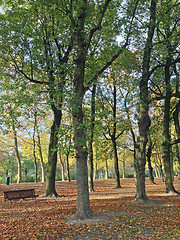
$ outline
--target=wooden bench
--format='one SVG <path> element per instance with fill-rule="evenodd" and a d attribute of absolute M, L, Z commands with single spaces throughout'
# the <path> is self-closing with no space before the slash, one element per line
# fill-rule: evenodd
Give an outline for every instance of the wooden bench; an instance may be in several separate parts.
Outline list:
<path fill-rule="evenodd" d="M 24 200 L 26 198 L 32 198 L 32 199 L 37 197 L 40 196 L 35 194 L 35 189 L 24 189 L 22 190 L 16 190 L 4 191 L 4 197 L 5 201 L 7 200 L 11 200 L 9 201 L 17 199 Z"/>
<path fill-rule="evenodd" d="M 130 175 L 126 176 L 129 178 L 134 178 L 134 174 Z"/>

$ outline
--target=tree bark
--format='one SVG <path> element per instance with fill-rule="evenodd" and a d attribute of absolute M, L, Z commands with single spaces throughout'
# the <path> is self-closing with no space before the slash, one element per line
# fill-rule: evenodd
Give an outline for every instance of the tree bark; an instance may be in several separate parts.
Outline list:
<path fill-rule="evenodd" d="M 106 158 L 105 161 L 105 179 L 108 179 L 108 162 Z"/>
<path fill-rule="evenodd" d="M 62 168 L 61 172 L 62 176 L 62 181 L 65 181 L 65 165 L 62 159 L 62 157 L 60 153 L 59 154 L 59 158 L 61 165 L 61 170 Z"/>
<path fill-rule="evenodd" d="M 164 182 L 164 178 L 163 167 L 161 163 L 159 167 L 160 169 L 160 174 L 162 181 L 163 182 Z"/>
<path fill-rule="evenodd" d="M 70 182 L 71 181 L 70 177 L 70 173 L 69 160 L 69 151 L 66 155 L 66 159 L 67 173 L 67 181 Z"/>
<path fill-rule="evenodd" d="M 89 190 L 90 192 L 94 192 L 93 175 L 94 170 L 93 159 L 93 147 L 94 133 L 94 129 L 95 113 L 95 102 L 96 88 L 96 84 L 93 84 L 92 94 L 91 99 L 91 114 L 90 118 L 91 116 L 90 127 L 90 131 L 89 148 Z"/>
<path fill-rule="evenodd" d="M 113 149 L 114 155 L 114 164 L 115 174 L 116 184 L 116 188 L 121 188 L 120 181 L 119 167 L 118 158 L 117 151 L 117 147 L 115 138 L 112 138 Z"/>
<path fill-rule="evenodd" d="M 19 153 L 18 146 L 17 134 L 14 123 L 14 121 L 12 118 L 12 126 L 13 132 L 14 144 L 14 148 L 17 160 L 18 168 L 17 183 L 21 183 L 22 181 L 22 168 L 21 161 Z"/>
<path fill-rule="evenodd" d="M 163 128 L 163 142 L 162 146 L 163 154 L 163 159 L 165 175 L 165 181 L 166 193 L 177 193 L 173 185 L 173 179 L 171 167 L 171 145 L 170 126 L 170 106 L 171 96 L 172 90 L 171 92 L 170 75 L 170 66 L 171 60 L 168 56 L 167 58 L 165 68 L 165 76 L 166 90 L 166 94 L 164 102 L 164 109 Z"/>
<path fill-rule="evenodd" d="M 73 114 L 74 136 L 74 141 L 76 153 L 76 162 L 77 184 L 77 210 L 76 214 L 77 218 L 83 219 L 88 218 L 93 214 L 90 208 L 89 194 L 88 185 L 88 176 L 87 161 L 87 157 L 88 153 L 87 152 L 86 141 L 85 128 L 83 120 L 83 111 L 82 109 L 83 99 L 85 92 L 84 83 L 85 61 L 85 47 L 83 35 L 85 16 L 85 12 L 82 11 L 81 19 L 79 17 L 79 27 L 76 34 L 77 48 L 77 55 L 76 68 L 74 77 L 73 81 L 74 85 L 73 104 Z"/>
<path fill-rule="evenodd" d="M 39 154 L 41 166 L 41 172 L 42 178 L 42 182 L 46 182 L 46 179 L 45 166 L 42 153 L 41 142 L 39 131 L 38 126 L 38 124 L 36 128 L 37 134 L 37 143 Z"/>
<path fill-rule="evenodd" d="M 142 157 L 140 147 L 140 139 L 137 139 L 137 142 L 135 143 L 134 150 L 134 162 L 136 175 L 135 179 L 136 183 L 136 193 L 135 200 L 145 201 L 149 199 L 148 198 L 146 194 L 145 187 L 145 164 L 143 160 L 142 162 Z"/>
<path fill-rule="evenodd" d="M 122 166 L 123 172 L 123 180 L 125 178 L 126 174 L 126 170 L 125 159 L 123 159 L 122 164 L 123 168 Z"/>
<path fill-rule="evenodd" d="M 145 187 L 145 175 L 146 153 L 146 147 L 148 140 L 148 132 L 150 125 L 150 119 L 148 114 L 149 106 L 148 82 L 149 78 L 149 70 L 150 60 L 152 45 L 152 41 L 154 33 L 156 18 L 155 16 L 156 12 L 156 2 L 155 0 L 151 0 L 150 14 L 150 18 L 148 30 L 148 33 L 145 46 L 143 59 L 142 74 L 139 87 L 140 87 L 140 103 L 139 126 L 139 131 L 140 137 L 137 150 L 138 151 L 136 161 L 136 168 L 135 166 L 136 172 L 136 200 L 147 200 L 148 198 L 146 194 Z"/>
<path fill-rule="evenodd" d="M 108 129 L 109 139 L 104 133 L 104 135 L 107 140 L 111 140 L 113 148 L 114 160 L 115 180 L 116 178 L 116 188 L 121 188 L 120 181 L 119 167 L 117 150 L 117 146 L 116 141 L 120 135 L 121 136 L 123 134 L 124 130 L 117 136 L 116 135 L 117 129 L 117 125 L 116 120 L 117 122 L 116 112 L 117 102 L 117 98 L 116 83 L 114 78 L 113 87 L 113 104 L 112 108 L 113 114 L 113 123 L 112 132 L 109 126 Z"/>
<path fill-rule="evenodd" d="M 74 106 L 73 114 L 74 132 L 74 137 L 76 153 L 76 163 L 77 183 L 77 209 L 76 216 L 81 219 L 89 218 L 92 214 L 92 212 L 90 208 L 89 193 L 88 188 L 88 181 L 87 160 L 87 154 L 88 156 L 86 145 L 86 141 L 84 125 L 83 121 L 82 102 L 82 96 L 77 94 L 75 99 Z"/>
<path fill-rule="evenodd" d="M 95 164 L 94 171 L 93 180 L 97 179 L 97 161 Z"/>
<path fill-rule="evenodd" d="M 61 110 L 59 110 L 54 106 L 53 105 L 54 118 L 53 123 L 51 129 L 50 137 L 49 150 L 48 157 L 47 176 L 46 187 L 46 191 L 45 195 L 48 196 L 55 196 L 57 197 L 58 195 L 55 188 L 55 179 L 56 171 L 57 159 L 57 155 L 58 147 L 57 149 L 58 141 L 58 131 L 60 126 L 62 114 Z"/>
<path fill-rule="evenodd" d="M 37 176 L 37 165 L 36 150 L 36 144 L 35 137 L 37 122 L 37 114 L 35 111 L 34 118 L 34 122 L 33 137 L 33 156 L 34 160 L 35 174 L 35 183 L 39 182 L 38 181 Z"/>
<path fill-rule="evenodd" d="M 177 174 L 179 181 L 180 179 L 180 158 L 179 147 L 177 143 L 176 146 L 176 150 L 177 164 Z"/>
<path fill-rule="evenodd" d="M 149 139 L 149 144 L 147 152 L 147 160 L 148 164 L 149 174 L 150 183 L 155 184 L 154 180 L 153 171 L 152 165 L 151 162 L 151 158 L 153 146 L 151 139 Z"/>

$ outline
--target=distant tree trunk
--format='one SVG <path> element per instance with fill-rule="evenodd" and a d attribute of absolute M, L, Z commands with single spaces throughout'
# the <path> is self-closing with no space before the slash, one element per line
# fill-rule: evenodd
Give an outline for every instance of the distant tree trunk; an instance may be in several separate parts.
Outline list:
<path fill-rule="evenodd" d="M 135 199 L 139 200 L 140 199 L 142 198 L 143 201 L 148 199 L 145 192 L 145 178 L 144 174 L 145 168 L 144 170 L 145 166 L 143 164 L 142 168 L 139 164 L 141 163 L 141 157 L 140 144 L 140 140 L 138 137 L 136 141 L 136 137 L 134 131 L 132 127 L 129 111 L 127 105 L 127 99 L 128 93 L 125 98 L 125 107 L 128 119 L 129 119 L 130 123 L 130 131 L 132 136 L 134 149 L 134 162 L 135 174 L 136 190 L 136 194 Z"/>
<path fill-rule="evenodd" d="M 125 178 L 126 172 L 125 160 L 124 158 L 122 162 L 123 168 L 122 166 L 123 172 L 123 180 Z"/>
<path fill-rule="evenodd" d="M 17 132 L 16 131 L 13 119 L 12 120 L 12 126 L 13 132 L 14 144 L 14 148 L 17 160 L 18 168 L 17 183 L 21 183 L 22 181 L 22 170 L 21 161 L 18 148 Z"/>
<path fill-rule="evenodd" d="M 62 175 L 62 181 L 65 181 L 65 165 L 62 159 L 62 157 L 60 153 L 59 154 L 59 158 L 61 165 L 61 169 L 62 173 L 61 171 Z"/>
<path fill-rule="evenodd" d="M 162 182 L 164 182 L 164 180 L 163 167 L 161 163 L 159 167 L 160 169 L 160 175 L 162 179 Z"/>
<path fill-rule="evenodd" d="M 69 160 L 69 150 L 66 155 L 66 159 L 67 173 L 67 181 L 70 182 L 71 181 L 70 177 L 70 173 Z"/>
<path fill-rule="evenodd" d="M 37 113 L 35 112 L 34 118 L 34 122 L 33 137 L 33 156 L 34 160 L 35 172 L 35 183 L 39 182 L 38 181 L 37 176 L 37 166 L 36 151 L 36 144 L 35 137 L 37 122 Z"/>
<path fill-rule="evenodd" d="M 155 184 L 153 174 L 153 169 L 151 163 L 151 158 L 153 146 L 151 139 L 149 137 L 149 144 L 147 152 L 147 159 L 148 163 L 149 175 L 150 183 Z"/>
<path fill-rule="evenodd" d="M 176 106 L 175 110 L 173 114 L 174 122 L 177 138 L 180 139 L 180 127 L 179 120 L 180 104 L 180 99 L 178 103 Z M 180 156 L 178 143 L 176 143 L 176 150 L 177 166 L 177 172 L 178 178 L 180 181 Z M 178 80 L 177 83 L 176 89 L 178 89 L 175 91 L 179 92 L 179 76 L 178 72 L 176 72 L 176 76 Z"/>
<path fill-rule="evenodd" d="M 157 166 L 156 165 L 154 169 L 155 173 L 155 177 L 159 177 L 158 178 L 160 177 L 159 172 L 159 170 Z"/>
<path fill-rule="evenodd" d="M 94 170 L 93 159 L 93 149 L 94 127 L 95 123 L 94 125 L 95 117 L 95 102 L 96 88 L 96 84 L 93 84 L 92 94 L 91 99 L 91 116 L 90 127 L 90 131 L 89 148 L 89 190 L 90 192 L 94 192 L 93 175 Z"/>
<path fill-rule="evenodd" d="M 156 16 L 156 2 L 155 0 L 151 0 L 150 14 L 150 18 L 147 37 L 144 52 L 142 70 L 142 75 L 139 86 L 140 88 L 140 102 L 139 127 L 139 131 L 140 137 L 138 145 L 138 151 L 136 161 L 136 200 L 147 200 L 148 198 L 146 194 L 145 187 L 145 174 L 146 154 L 146 147 L 148 140 L 148 132 L 150 125 L 150 119 L 148 114 L 149 106 L 148 82 L 149 78 L 149 69 L 151 53 L 152 45 L 152 41 L 154 33 L 156 19 L 155 14 Z"/>
<path fill-rule="evenodd" d="M 117 148 L 116 141 L 118 137 L 122 135 L 124 131 L 122 131 L 117 137 L 116 134 L 117 127 L 116 120 L 116 114 L 117 100 L 117 96 L 116 83 L 114 80 L 113 86 L 114 90 L 113 91 L 113 103 L 114 101 L 113 108 L 113 117 L 114 121 L 113 128 L 113 132 L 114 133 L 110 134 L 110 129 L 109 131 L 109 135 L 110 135 L 113 147 L 114 157 L 114 164 L 115 172 L 116 184 L 116 188 L 121 188 L 120 181 L 119 166 L 118 159 Z"/>
<path fill-rule="evenodd" d="M 38 147 L 40 160 L 42 173 L 41 176 L 42 174 L 42 182 L 46 182 L 46 181 L 45 166 L 42 153 L 41 142 L 39 131 L 38 126 L 36 127 L 37 135 L 37 145 Z"/>
<path fill-rule="evenodd" d="M 171 169 L 172 179 L 174 182 L 174 160 L 173 155 L 172 146 L 171 144 L 170 151 L 170 159 Z"/>
<path fill-rule="evenodd" d="M 179 181 L 180 179 L 180 158 L 179 147 L 177 143 L 176 146 L 176 150 L 177 164 L 177 174 Z"/>
<path fill-rule="evenodd" d="M 121 188 L 120 181 L 119 166 L 118 160 L 117 149 L 116 142 L 115 138 L 112 138 L 113 149 L 114 155 L 114 166 L 115 172 L 116 184 L 116 188 Z"/>
<path fill-rule="evenodd" d="M 95 164 L 94 171 L 93 180 L 97 179 L 97 161 Z"/>
<path fill-rule="evenodd" d="M 114 78 L 113 87 L 113 104 L 112 108 L 113 112 L 113 127 L 112 131 L 108 126 L 108 131 L 109 139 L 104 133 L 104 135 L 107 140 L 111 140 L 113 148 L 114 160 L 115 180 L 116 178 L 116 188 L 121 188 L 120 182 L 119 165 L 118 159 L 117 148 L 116 140 L 123 134 L 124 130 L 117 136 L 116 137 L 117 128 L 117 124 L 116 120 L 117 116 L 116 117 L 117 107 L 117 97 L 116 82 Z"/>
<path fill-rule="evenodd" d="M 105 179 L 108 179 L 108 162 L 106 158 L 105 161 Z"/>

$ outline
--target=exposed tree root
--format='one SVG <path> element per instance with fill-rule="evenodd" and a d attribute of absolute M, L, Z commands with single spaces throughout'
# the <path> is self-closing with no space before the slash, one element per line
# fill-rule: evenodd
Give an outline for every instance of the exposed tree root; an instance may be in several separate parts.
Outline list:
<path fill-rule="evenodd" d="M 180 196 L 180 193 L 176 191 L 170 191 L 166 193 L 166 195 L 171 196 Z"/>
<path fill-rule="evenodd" d="M 65 195 L 51 194 L 48 195 L 46 194 L 39 196 L 39 198 L 45 198 L 52 199 L 50 198 L 54 199 L 57 198 L 61 198 L 65 197 Z"/>

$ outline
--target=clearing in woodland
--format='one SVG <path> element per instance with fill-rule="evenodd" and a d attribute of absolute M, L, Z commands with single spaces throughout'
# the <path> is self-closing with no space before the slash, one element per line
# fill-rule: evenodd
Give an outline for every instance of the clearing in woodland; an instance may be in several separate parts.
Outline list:
<path fill-rule="evenodd" d="M 0 239 L 19 239 L 41 239 L 45 240 L 56 239 L 83 239 L 90 239 L 94 240 L 99 239 L 149 239 L 153 240 L 160 239 L 180 239 L 180 197 L 176 196 L 172 196 L 165 194 L 165 186 L 161 179 L 155 179 L 156 185 L 150 184 L 148 177 L 146 180 L 146 191 L 150 201 L 146 203 L 134 202 L 135 190 L 135 184 L 134 179 L 121 179 L 122 188 L 115 189 L 115 179 L 101 180 L 94 180 L 95 192 L 90 193 L 91 208 L 94 213 L 94 218 L 86 220 L 75 220 L 72 215 L 76 213 L 76 181 L 66 182 L 56 182 L 56 188 L 59 195 L 63 195 L 66 197 L 54 198 L 45 198 L 41 197 L 45 192 L 45 183 L 31 183 L 11 184 L 8 186 L 0 185 Z M 4 202 L 3 191 L 14 189 L 27 189 L 30 188 L 35 188 L 36 194 L 41 195 L 35 200 L 28 199 L 23 202 L 13 200 L 11 204 Z M 180 181 L 175 177 L 174 184 L 176 190 L 180 192 Z"/>

